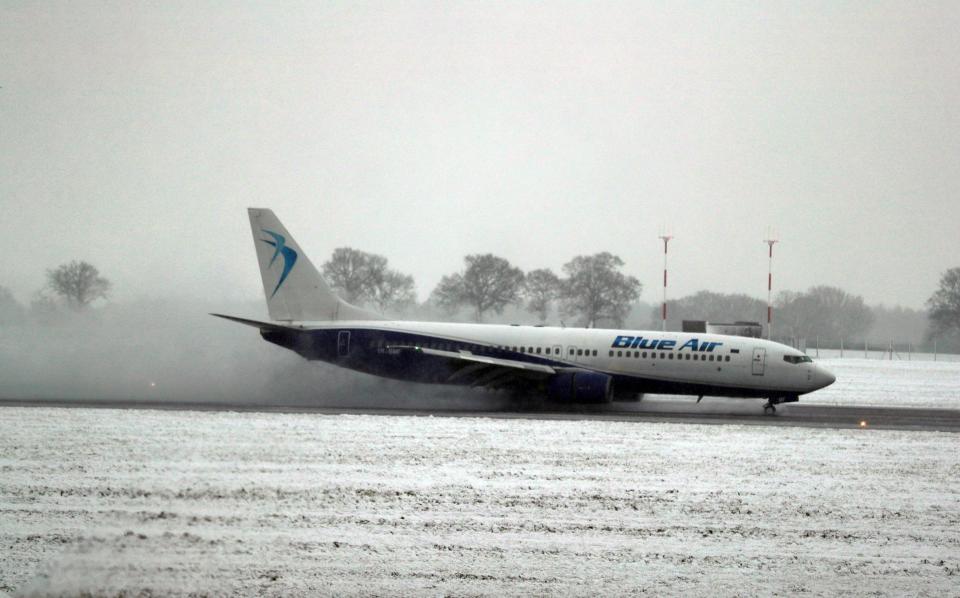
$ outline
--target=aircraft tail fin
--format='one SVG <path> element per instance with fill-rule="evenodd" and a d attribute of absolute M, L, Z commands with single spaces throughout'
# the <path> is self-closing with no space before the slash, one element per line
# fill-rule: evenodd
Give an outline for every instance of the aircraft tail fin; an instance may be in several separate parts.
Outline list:
<path fill-rule="evenodd" d="M 381 316 L 347 303 L 338 297 L 294 239 L 270 209 L 249 208 L 248 212 L 270 318 L 276 321 L 380 320 Z"/>

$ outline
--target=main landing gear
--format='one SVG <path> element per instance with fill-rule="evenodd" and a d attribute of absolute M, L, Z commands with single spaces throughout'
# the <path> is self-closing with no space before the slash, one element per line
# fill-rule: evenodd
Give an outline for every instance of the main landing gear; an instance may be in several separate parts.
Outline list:
<path fill-rule="evenodd" d="M 796 395 L 788 395 L 790 396 L 774 397 L 769 397 L 767 402 L 763 406 L 764 414 L 771 415 L 776 413 L 776 405 L 783 403 L 797 402 L 800 398 Z"/>

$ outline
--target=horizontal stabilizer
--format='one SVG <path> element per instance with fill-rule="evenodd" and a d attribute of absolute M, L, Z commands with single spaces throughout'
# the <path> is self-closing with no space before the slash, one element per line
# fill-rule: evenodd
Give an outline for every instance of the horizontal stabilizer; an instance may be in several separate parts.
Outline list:
<path fill-rule="evenodd" d="M 242 324 L 258 328 L 262 330 L 287 330 L 294 329 L 293 327 L 281 325 L 271 322 L 266 322 L 248 319 L 227 315 L 215 313 L 211 313 L 210 315 L 225 319 Z"/>

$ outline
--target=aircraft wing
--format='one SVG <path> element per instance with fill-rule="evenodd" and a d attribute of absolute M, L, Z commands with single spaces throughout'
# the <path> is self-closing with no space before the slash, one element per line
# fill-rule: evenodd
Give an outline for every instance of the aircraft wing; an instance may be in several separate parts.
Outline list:
<path fill-rule="evenodd" d="M 386 349 L 415 351 L 424 354 L 448 360 L 454 365 L 453 372 L 447 380 L 448 384 L 472 377 L 471 386 L 497 387 L 516 384 L 517 383 L 544 380 L 556 374 L 556 369 L 550 366 L 520 361 L 477 355 L 469 351 L 448 351 L 409 345 L 391 345 Z"/>

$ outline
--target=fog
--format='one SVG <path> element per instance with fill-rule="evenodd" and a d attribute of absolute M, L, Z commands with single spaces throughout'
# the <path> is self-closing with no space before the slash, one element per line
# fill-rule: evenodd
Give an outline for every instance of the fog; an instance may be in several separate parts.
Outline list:
<path fill-rule="evenodd" d="M 115 282 L 115 298 L 172 297 L 204 302 L 253 301 L 260 295 L 244 207 L 271 206 L 315 259 L 345 245 L 388 256 L 394 267 L 415 277 L 421 300 L 470 253 L 494 251 L 524 269 L 558 268 L 575 255 L 611 250 L 645 284 L 644 300 L 656 303 L 661 272 L 660 230 L 671 231 L 671 294 L 678 297 L 702 289 L 762 296 L 766 289 L 766 235 L 769 226 L 780 239 L 774 265 L 775 289 L 804 289 L 817 284 L 840 286 L 872 303 L 919 308 L 960 253 L 960 170 L 960 37 L 960 5 L 954 2 L 742 3 L 723 4 L 641 3 L 296 3 L 254 5 L 6 2 L 0 6 L 0 246 L 4 259 L 0 280 L 24 303 L 43 282 L 43 270 L 72 259 L 86 259 Z"/>
<path fill-rule="evenodd" d="M 670 297 L 680 297 L 702 289 L 764 297 L 767 280 L 766 236 L 775 235 L 774 291 L 833 284 L 871 303 L 919 309 L 960 254 L 960 111 L 960 5 L 954 2 L 789 3 L 687 5 L 676 3 L 293 3 L 257 5 L 7 2 L 0 5 L 0 245 L 0 282 L 25 306 L 44 285 L 46 270 L 76 258 L 91 262 L 114 284 L 108 304 L 41 324 L 31 319 L 0 326 L 0 395 L 11 397 L 82 397 L 296 402 L 386 396 L 402 402 L 412 387 L 314 364 L 262 341 L 255 330 L 209 317 L 211 311 L 263 317 L 264 307 L 245 207 L 272 207 L 317 265 L 337 247 L 348 246 L 389 257 L 391 267 L 414 276 L 421 302 L 443 276 L 461 269 L 464 254 L 494 252 L 524 270 L 560 267 L 575 256 L 610 250 L 645 287 L 631 327 L 646 327 L 650 305 L 659 302 L 663 255 L 656 235 L 670 231 Z M 910 322 L 883 330 L 880 336 L 919 334 Z"/>
<path fill-rule="evenodd" d="M 79 313 L 64 309 L 39 322 L 34 315 L 17 323 L 7 322 L 0 325 L 0 399 L 39 399 L 222 402 L 295 407 L 309 405 L 366 407 L 496 408 L 508 399 L 505 395 L 391 381 L 338 368 L 321 362 L 309 362 L 294 353 L 261 340 L 259 330 L 207 315 L 214 310 L 266 320 L 263 306 L 253 303 L 205 303 L 182 300 L 140 300 L 128 304 L 112 303 Z"/>

